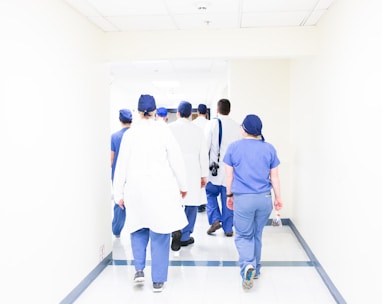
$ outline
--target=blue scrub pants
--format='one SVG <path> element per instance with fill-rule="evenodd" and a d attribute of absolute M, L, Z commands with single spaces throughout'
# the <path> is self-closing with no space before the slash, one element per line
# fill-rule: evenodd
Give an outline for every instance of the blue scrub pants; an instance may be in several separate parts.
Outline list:
<path fill-rule="evenodd" d="M 126 213 L 125 207 L 124 209 L 121 209 L 119 205 L 115 203 L 114 206 L 113 218 L 112 223 L 112 231 L 113 235 L 118 236 L 120 235 L 125 223 Z"/>
<path fill-rule="evenodd" d="M 243 278 L 245 268 L 249 263 L 256 268 L 256 274 L 259 275 L 261 266 L 262 233 L 265 226 L 273 209 L 272 202 L 272 197 L 270 192 L 259 194 L 234 194 L 234 213 L 235 243 L 239 256 L 240 273 Z"/>
<path fill-rule="evenodd" d="M 185 206 L 185 213 L 188 221 L 188 225 L 184 227 L 181 231 L 182 232 L 181 241 L 188 241 L 190 238 L 192 233 L 193 233 L 197 215 L 198 209 L 199 206 Z"/>
<path fill-rule="evenodd" d="M 156 233 L 147 228 L 143 228 L 134 232 L 130 234 L 132 250 L 133 255 L 134 259 L 135 271 L 144 270 L 146 265 L 146 251 L 149 240 L 150 240 L 151 259 L 152 260 L 151 267 L 151 274 L 152 282 L 166 282 L 168 275 L 169 258 L 170 246 L 170 238 L 171 234 L 162 234 Z"/>
<path fill-rule="evenodd" d="M 215 185 L 210 182 L 208 182 L 206 186 L 207 204 L 206 209 L 209 223 L 211 226 L 214 222 L 219 221 L 222 223 L 222 227 L 225 233 L 233 232 L 233 211 L 227 208 L 226 203 L 226 187 L 219 185 Z M 221 199 L 221 211 L 220 209 L 218 199 L 219 194 Z"/>

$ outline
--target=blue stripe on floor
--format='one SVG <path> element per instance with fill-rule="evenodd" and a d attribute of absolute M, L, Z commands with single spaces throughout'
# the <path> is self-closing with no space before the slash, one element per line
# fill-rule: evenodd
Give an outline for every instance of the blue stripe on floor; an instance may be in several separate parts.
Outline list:
<path fill-rule="evenodd" d="M 238 267 L 239 265 L 237 261 L 206 261 L 184 260 L 170 260 L 169 266 L 178 266 L 211 267 Z M 262 266 L 265 267 L 316 267 L 315 263 L 311 261 L 262 261 Z M 110 260 L 109 265 L 121 266 L 134 265 L 134 260 Z M 145 265 L 150 266 L 151 264 L 151 260 L 147 260 Z"/>

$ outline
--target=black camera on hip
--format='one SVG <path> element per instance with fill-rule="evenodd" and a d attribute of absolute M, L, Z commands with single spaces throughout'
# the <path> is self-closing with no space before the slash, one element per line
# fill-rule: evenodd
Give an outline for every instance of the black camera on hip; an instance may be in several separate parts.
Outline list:
<path fill-rule="evenodd" d="M 218 163 L 214 162 L 213 161 L 209 168 L 211 172 L 212 176 L 216 176 L 218 175 L 218 171 L 219 167 Z"/>

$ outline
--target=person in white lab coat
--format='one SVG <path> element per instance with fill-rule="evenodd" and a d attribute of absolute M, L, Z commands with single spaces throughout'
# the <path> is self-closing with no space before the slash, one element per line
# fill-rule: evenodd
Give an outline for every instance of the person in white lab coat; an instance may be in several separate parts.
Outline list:
<path fill-rule="evenodd" d="M 162 291 L 164 284 L 167 280 L 169 260 L 171 232 L 184 228 L 188 223 L 180 200 L 186 196 L 188 189 L 184 159 L 178 143 L 166 124 L 160 124 L 154 120 L 156 105 L 154 97 L 150 95 L 141 95 L 138 104 L 138 110 L 140 118 L 123 136 L 114 175 L 113 191 L 115 201 L 126 209 L 126 218 L 125 229 L 130 233 L 132 250 L 134 258 L 136 271 L 134 281 L 139 282 L 144 281 L 144 269 L 146 265 L 146 250 L 149 240 L 151 244 L 151 258 L 152 262 L 151 276 L 153 284 L 153 291 L 158 292 Z"/>
<path fill-rule="evenodd" d="M 208 119 L 207 106 L 204 104 L 199 104 L 197 110 L 197 115 L 198 115 L 192 122 L 198 126 L 203 129 L 205 137 L 206 137 L 207 146 L 208 146 L 209 140 L 208 138 L 209 134 L 211 121 Z M 206 195 L 205 187 L 201 189 L 200 205 L 198 208 L 198 212 L 203 212 L 206 210 L 206 206 L 207 202 Z"/>
<path fill-rule="evenodd" d="M 222 227 L 227 237 L 233 237 L 233 211 L 227 208 L 226 203 L 226 183 L 223 159 L 227 148 L 231 143 L 242 138 L 241 129 L 239 124 L 229 117 L 229 115 L 231 108 L 231 102 L 227 99 L 220 99 L 217 104 L 217 118 L 211 119 L 210 148 L 210 168 L 213 169 L 212 164 L 216 163 L 219 167 L 217 171 L 217 175 L 211 170 L 209 176 L 206 188 L 207 198 L 207 215 L 210 226 L 206 233 L 210 235 Z M 219 149 L 219 119 L 221 123 L 221 144 Z"/>
<path fill-rule="evenodd" d="M 185 214 L 187 215 L 188 225 L 182 229 L 174 232 L 172 237 L 171 250 L 178 251 L 183 246 L 187 246 L 194 243 L 194 239 L 191 235 L 194 230 L 198 208 L 200 204 L 200 195 L 201 189 L 205 187 L 209 170 L 208 149 L 202 129 L 196 125 L 189 119 L 192 112 L 192 104 L 186 101 L 181 101 L 178 107 L 177 120 L 168 125 L 175 136 L 181 148 L 184 159 L 186 164 L 188 192 L 186 197 L 181 201 L 185 208 Z"/>

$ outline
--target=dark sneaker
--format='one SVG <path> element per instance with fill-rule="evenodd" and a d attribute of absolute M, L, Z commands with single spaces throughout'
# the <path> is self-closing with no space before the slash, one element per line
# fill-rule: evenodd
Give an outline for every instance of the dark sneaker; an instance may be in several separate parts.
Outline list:
<path fill-rule="evenodd" d="M 207 211 L 206 210 L 206 205 L 201 205 L 199 206 L 198 207 L 198 211 L 199 213 Z"/>
<path fill-rule="evenodd" d="M 187 246 L 194 243 L 194 238 L 192 237 L 190 237 L 190 239 L 186 241 L 181 241 L 180 244 L 181 242 L 181 246 Z"/>
<path fill-rule="evenodd" d="M 220 221 L 217 221 L 213 223 L 207 231 L 207 235 L 208 233 L 209 235 L 213 233 L 217 230 L 221 228 L 222 227 Z"/>
<path fill-rule="evenodd" d="M 227 232 L 226 231 L 225 236 L 230 237 L 234 236 L 233 235 L 233 232 Z"/>
<path fill-rule="evenodd" d="M 162 282 L 154 282 L 153 285 L 153 292 L 161 292 L 163 289 L 164 283 Z"/>
<path fill-rule="evenodd" d="M 253 287 L 253 283 L 255 275 L 255 270 L 253 266 L 251 265 L 247 265 L 244 272 L 244 275 L 242 283 L 242 287 L 245 289 L 250 289 Z"/>
<path fill-rule="evenodd" d="M 172 235 L 171 249 L 174 251 L 179 251 L 181 247 L 181 235 L 182 235 L 180 230 L 173 232 Z"/>
<path fill-rule="evenodd" d="M 140 271 L 138 271 L 135 273 L 134 280 L 135 283 L 139 283 L 144 282 L 145 278 L 144 277 L 144 273 L 141 269 Z"/>

